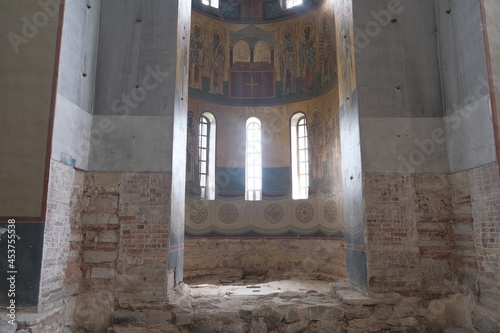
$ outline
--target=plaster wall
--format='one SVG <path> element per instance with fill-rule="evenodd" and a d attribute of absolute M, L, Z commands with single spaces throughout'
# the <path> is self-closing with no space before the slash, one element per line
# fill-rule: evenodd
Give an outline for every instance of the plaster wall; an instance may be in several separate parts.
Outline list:
<path fill-rule="evenodd" d="M 91 167 L 95 169 L 131 170 L 135 171 L 146 170 L 157 171 L 171 168 L 172 162 L 172 150 L 171 137 L 166 129 L 173 127 L 173 116 L 129 116 L 125 117 L 105 115 L 93 115 L 92 120 L 92 134 L 90 138 L 91 149 L 90 158 L 92 162 Z"/>
<path fill-rule="evenodd" d="M 359 94 L 360 116 L 365 117 L 439 117 L 443 115 L 437 53 L 436 26 L 435 17 L 434 0 L 411 1 L 407 0 L 398 0 L 394 1 L 380 0 L 371 1 L 353 0 L 353 8 L 356 55 L 357 83 Z"/>
<path fill-rule="evenodd" d="M 482 24 L 481 12 L 479 2 L 461 1 L 436 1 L 436 19 L 438 31 L 439 56 L 443 95 L 443 103 L 445 110 L 445 120 L 451 172 L 457 172 L 488 164 L 496 160 L 495 146 L 490 99 L 490 93 L 486 61 L 486 52 Z"/>
<path fill-rule="evenodd" d="M 428 173 L 448 171 L 448 153 L 444 119 L 440 117 L 415 118 L 401 117 L 384 118 L 380 117 L 361 117 L 360 126 L 363 140 L 362 153 L 363 170 L 369 170 L 374 172 L 393 173 L 412 173 L 417 172 Z"/>
<path fill-rule="evenodd" d="M 86 2 L 69 1 L 65 6 L 59 68 L 59 76 L 54 124 L 52 159 L 70 164 L 75 160 L 75 166 L 82 169 L 88 169 L 89 140 L 91 136 L 91 126 L 94 98 L 94 85 L 95 81 L 101 0 L 94 0 Z"/>
<path fill-rule="evenodd" d="M 156 0 L 146 2 L 113 0 L 103 2 L 101 13 L 101 26 L 99 38 L 94 116 L 90 144 L 90 154 L 89 169 L 113 171 L 121 170 L 138 171 L 171 171 L 174 163 L 182 162 L 172 159 L 173 154 L 182 159 L 183 154 L 175 154 L 171 144 L 176 138 L 176 145 L 184 147 L 185 133 L 178 137 L 173 134 L 178 129 L 185 132 L 187 90 L 187 64 L 187 42 L 189 34 L 190 1 L 179 1 L 174 4 Z M 131 145 L 137 148 L 130 152 L 126 149 Z M 175 116 L 179 116 L 175 126 L 172 120 Z M 108 119 L 103 123 L 103 116 Z M 157 126 L 150 126 L 153 122 Z"/>
<path fill-rule="evenodd" d="M 64 19 L 61 45 L 59 82 L 58 89 L 58 93 L 66 98 L 85 112 L 92 114 L 95 76 L 95 71 L 98 49 L 97 50 L 100 18 L 101 0 L 91 0 L 84 2 L 68 1 L 65 5 Z"/>
<path fill-rule="evenodd" d="M 491 163 L 496 161 L 495 140 L 492 119 L 490 98 L 489 95 L 482 97 L 468 105 L 457 110 L 450 115 L 444 118 L 446 128 L 450 165 L 450 171 L 453 173 L 471 169 Z"/>
<path fill-rule="evenodd" d="M 357 77 L 359 100 L 362 161 L 364 172 L 398 173 L 413 172 L 449 172 L 449 167 L 445 128 L 445 124 L 442 119 L 443 111 L 439 70 L 434 1 L 430 0 L 416 2 L 415 1 L 353 1 Z"/>
<path fill-rule="evenodd" d="M 2 106 L 0 121 L 2 125 L 0 155 L 2 159 L 0 165 L 0 216 L 23 216 L 29 219 L 39 219 L 45 213 L 42 212 L 44 185 L 44 179 L 46 172 L 47 145 L 52 97 L 52 84 L 53 80 L 59 12 L 59 7 L 57 3 L 48 7 L 42 6 L 36 1 L 21 0 L 12 2 L 1 2 L 0 7 L 0 33 L 3 37 L 0 41 L 1 58 L 0 67 L 0 99 Z"/>
<path fill-rule="evenodd" d="M 493 80 L 495 100 L 498 101 L 500 95 L 500 24 L 497 18 L 500 16 L 500 4 L 493 0 L 486 0 L 482 3 L 484 6 L 484 19 L 486 23 L 487 34 L 488 38 L 489 53 L 490 60 L 492 80 Z M 498 133 L 500 132 L 499 124 L 500 118 L 500 106 L 498 102 L 493 108 L 492 112 L 496 112 L 496 120 L 495 129 L 496 133 L 495 135 L 497 151 L 497 161 L 500 160 L 500 155 L 498 147 L 500 146 L 500 137 Z"/>
<path fill-rule="evenodd" d="M 338 158 L 340 155 L 339 146 L 337 113 L 338 95 L 338 86 L 313 99 L 292 103 L 276 105 L 248 107 L 244 106 L 221 105 L 192 98 L 189 101 L 189 109 L 194 112 L 196 124 L 201 113 L 207 111 L 215 115 L 217 127 L 217 167 L 245 168 L 245 131 L 247 118 L 256 117 L 261 121 L 262 129 L 262 140 L 263 166 L 270 168 L 289 167 L 291 162 L 290 151 L 290 122 L 293 115 L 298 112 L 304 113 L 307 117 L 308 122 L 312 122 L 312 110 L 318 110 L 322 133 L 325 136 L 327 131 L 333 132 L 329 142 L 322 140 L 322 149 L 335 149 Z M 326 151 L 324 151 L 322 159 L 326 162 Z M 338 160 L 336 163 L 338 168 Z"/>
<path fill-rule="evenodd" d="M 52 150 L 52 160 L 59 161 L 71 165 L 74 158 L 75 166 L 82 169 L 87 169 L 88 165 L 89 141 L 91 134 L 92 115 L 88 113 L 66 98 L 62 94 L 57 94 L 56 111 L 54 121 L 54 128 Z"/>

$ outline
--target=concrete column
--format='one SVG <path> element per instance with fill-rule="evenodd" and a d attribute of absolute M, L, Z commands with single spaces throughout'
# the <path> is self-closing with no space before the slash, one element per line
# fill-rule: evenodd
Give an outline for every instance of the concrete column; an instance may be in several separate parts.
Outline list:
<path fill-rule="evenodd" d="M 161 221 L 169 224 L 169 228 L 165 229 L 165 245 L 168 241 L 168 269 L 175 277 L 175 281 L 169 281 L 172 285 L 182 281 L 183 253 L 186 126 L 187 116 L 187 71 L 191 2 L 187 0 L 172 1 L 152 0 L 148 1 L 128 0 L 111 0 L 102 3 L 94 110 L 90 143 L 89 171 L 146 173 L 145 177 L 133 178 L 136 183 L 143 179 L 142 189 L 137 193 L 141 197 L 141 191 L 149 191 L 157 186 L 164 186 L 169 189 L 166 216 L 161 216 Z M 140 205 L 135 207 L 136 211 L 127 212 L 126 216 L 141 216 L 146 220 L 136 222 L 141 225 L 149 219 L 160 218 L 141 214 Z M 146 185 L 154 179 L 162 179 L 168 183 Z"/>
<path fill-rule="evenodd" d="M 353 21 L 351 0 L 335 1 L 335 13 L 338 66 L 339 88 L 339 121 L 341 146 L 343 195 L 344 205 L 344 224 L 346 256 L 346 269 L 349 282 L 364 289 L 367 289 L 366 255 L 365 248 L 365 237 L 363 213 L 363 195 L 361 154 L 358 101 L 358 92 L 356 84 L 356 70 L 354 61 L 356 49 Z"/>
<path fill-rule="evenodd" d="M 346 113 L 341 107 L 341 132 L 344 178 L 344 195 L 346 216 L 360 212 L 355 224 L 346 218 L 346 233 L 360 235 L 351 246 L 366 255 L 366 264 L 360 259 L 347 258 L 348 275 L 351 282 L 361 285 L 349 273 L 366 266 L 366 286 L 369 291 L 382 292 L 418 293 L 425 297 L 450 291 L 460 269 L 450 258 L 465 258 L 456 241 L 461 229 L 471 227 L 471 219 L 456 219 L 464 213 L 454 205 L 456 181 L 449 174 L 487 165 L 495 161 L 495 148 L 490 105 L 484 40 L 482 36 L 480 8 L 478 3 L 465 1 L 440 1 L 378 0 L 374 1 L 352 0 L 352 22 L 354 34 L 354 64 L 356 95 L 350 102 L 357 106 L 354 112 Z M 357 188 L 362 194 L 355 196 L 353 188 L 358 176 L 353 170 L 358 170 L 362 178 Z M 342 120 L 344 114 L 356 119 L 351 123 Z M 353 150 L 360 158 L 359 163 L 351 159 Z M 349 230 L 353 224 L 358 226 L 356 234 Z M 349 236 L 346 247 L 349 252 Z M 357 129 L 359 140 L 355 135 Z"/>

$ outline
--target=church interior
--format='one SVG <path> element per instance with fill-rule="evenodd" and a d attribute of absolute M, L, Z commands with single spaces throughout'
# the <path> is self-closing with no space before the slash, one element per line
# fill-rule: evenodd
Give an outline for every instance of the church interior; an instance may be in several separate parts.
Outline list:
<path fill-rule="evenodd" d="M 163 332 L 234 333 L 363 333 L 367 332 L 450 333 L 500 333 L 500 101 L 500 3 L 494 0 L 70 0 L 19 0 L 1 2 L 0 121 L 5 126 L 0 135 L 0 333 L 159 333 Z"/>

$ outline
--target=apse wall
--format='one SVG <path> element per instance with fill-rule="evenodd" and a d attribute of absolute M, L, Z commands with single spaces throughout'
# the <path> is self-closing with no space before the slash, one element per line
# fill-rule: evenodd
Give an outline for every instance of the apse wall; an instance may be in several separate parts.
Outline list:
<path fill-rule="evenodd" d="M 237 274 L 230 269 L 240 270 L 244 274 L 264 271 L 271 275 L 293 270 L 297 273 L 317 272 L 319 276 L 343 276 L 345 269 L 342 223 L 343 219 L 338 116 L 338 93 L 336 63 L 334 20 L 329 0 L 324 2 L 307 13 L 273 22 L 230 23 L 193 11 L 192 16 L 188 111 L 188 142 L 193 143 L 188 148 L 186 215 L 186 255 L 185 277 L 191 277 L 219 269 L 228 274 Z M 301 111 L 306 116 L 309 144 L 309 195 L 307 199 L 292 200 L 291 141 L 291 117 Z M 214 116 L 216 133 L 215 200 L 200 199 L 198 141 L 200 115 L 207 111 Z M 262 201 L 245 201 L 245 172 L 246 122 L 252 116 L 261 121 L 262 141 Z M 214 78 L 216 52 L 223 72 Z M 222 89 L 214 83 L 222 78 Z"/>

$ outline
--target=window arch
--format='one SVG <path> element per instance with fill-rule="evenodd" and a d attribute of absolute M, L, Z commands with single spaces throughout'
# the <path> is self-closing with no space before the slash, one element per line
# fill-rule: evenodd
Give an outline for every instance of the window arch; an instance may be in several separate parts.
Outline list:
<path fill-rule="evenodd" d="M 291 148 L 292 190 L 292 199 L 307 199 L 309 190 L 309 169 L 308 146 L 307 121 L 305 114 L 300 112 L 293 115 L 291 121 Z"/>
<path fill-rule="evenodd" d="M 235 63 L 238 62 L 249 62 L 251 61 L 250 50 L 250 46 L 247 41 L 243 40 L 239 40 L 239 41 L 235 43 L 232 50 L 233 52 L 233 60 Z"/>
<path fill-rule="evenodd" d="M 294 7 L 303 3 L 303 0 L 280 0 L 280 2 L 279 2 L 282 9 L 285 10 Z"/>
<path fill-rule="evenodd" d="M 202 0 L 202 4 L 208 5 L 214 8 L 219 8 L 219 0 Z"/>
<path fill-rule="evenodd" d="M 199 176 L 200 198 L 211 200 L 215 199 L 215 168 L 216 126 L 215 117 L 209 112 L 205 112 L 201 114 L 199 122 Z"/>
<path fill-rule="evenodd" d="M 262 155 L 261 132 L 261 124 L 260 120 L 254 117 L 252 117 L 247 120 L 246 127 L 246 157 L 245 180 L 245 199 L 251 201 L 257 201 L 262 199 Z"/>
<path fill-rule="evenodd" d="M 300 5 L 303 3 L 303 0 L 287 0 L 286 3 L 286 8 L 291 8 L 295 6 Z"/>

